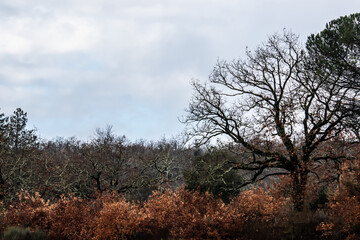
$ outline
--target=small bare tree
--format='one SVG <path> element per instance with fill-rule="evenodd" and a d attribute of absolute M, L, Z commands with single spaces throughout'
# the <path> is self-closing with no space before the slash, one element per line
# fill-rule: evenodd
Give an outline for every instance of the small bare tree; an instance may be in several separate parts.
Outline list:
<path fill-rule="evenodd" d="M 333 73 L 326 74 L 306 67 L 307 55 L 300 45 L 297 36 L 290 32 L 284 30 L 283 34 L 274 34 L 253 52 L 246 51 L 246 60 L 235 60 L 231 62 L 219 61 L 210 76 L 208 83 L 193 82 L 194 94 L 190 102 L 184 122 L 191 127 L 190 132 L 200 143 L 205 143 L 214 137 L 222 135 L 226 136 L 252 153 L 253 157 L 235 165 L 235 168 L 255 171 L 254 180 L 276 174 L 287 174 L 291 176 L 293 189 L 292 196 L 295 209 L 302 210 L 304 203 L 304 196 L 309 173 L 316 166 L 324 161 L 332 161 L 338 163 L 342 156 L 328 152 L 318 151 L 320 146 L 339 136 L 349 136 L 350 132 L 343 123 L 352 113 L 351 108 L 345 112 L 343 106 L 352 104 L 359 99 L 359 91 L 349 86 L 341 86 L 342 75 Z M 260 144 L 256 139 L 273 144 Z M 277 169 L 277 171 L 266 171 L 270 169 Z"/>

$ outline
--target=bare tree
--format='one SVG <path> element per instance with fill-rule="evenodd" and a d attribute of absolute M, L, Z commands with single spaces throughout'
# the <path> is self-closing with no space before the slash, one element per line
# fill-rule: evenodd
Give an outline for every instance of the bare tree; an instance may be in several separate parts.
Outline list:
<path fill-rule="evenodd" d="M 292 197 L 295 209 L 302 210 L 304 203 L 304 196 L 309 173 L 311 173 L 313 166 L 323 161 L 333 161 L 337 163 L 344 156 L 318 151 L 320 145 L 340 136 L 349 136 L 350 132 L 342 122 L 352 114 L 351 110 L 345 112 L 343 106 L 351 104 L 359 98 L 359 92 L 349 86 L 344 86 L 337 84 L 343 80 L 341 74 L 320 74 L 315 70 L 310 69 L 305 66 L 307 55 L 299 43 L 297 36 L 284 30 L 283 34 L 274 34 L 253 52 L 246 51 L 246 60 L 235 60 L 231 62 L 219 61 L 210 76 L 208 83 L 193 82 L 194 94 L 190 102 L 184 122 L 191 126 L 190 133 L 201 143 L 206 143 L 212 138 L 222 135 L 226 136 L 252 153 L 252 157 L 233 166 L 235 168 L 255 171 L 254 181 L 273 175 L 291 174 L 293 188 Z M 267 171 L 274 168 L 281 171 Z"/>
<path fill-rule="evenodd" d="M 128 183 L 130 176 L 130 170 L 127 169 L 128 159 L 126 156 L 126 136 L 118 137 L 112 132 L 112 126 L 108 126 L 104 129 L 97 129 L 96 131 L 95 138 L 88 144 L 83 144 L 82 148 L 82 152 L 85 158 L 87 171 L 89 176 L 95 183 L 98 191 L 114 190 L 121 192 L 130 187 Z"/>

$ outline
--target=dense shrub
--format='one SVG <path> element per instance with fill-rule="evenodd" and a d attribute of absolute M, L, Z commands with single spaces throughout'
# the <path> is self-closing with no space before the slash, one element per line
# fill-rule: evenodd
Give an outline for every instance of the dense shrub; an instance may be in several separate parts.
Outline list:
<path fill-rule="evenodd" d="M 50 239 L 153 239 L 167 238 L 180 239 L 221 239 L 225 238 L 240 239 L 254 239 L 254 232 L 267 232 L 278 224 L 279 212 L 283 212 L 284 206 L 288 203 L 286 199 L 276 199 L 267 194 L 264 190 L 250 190 L 243 193 L 228 204 L 223 203 L 222 199 L 216 199 L 210 193 L 191 192 L 181 188 L 176 191 L 155 192 L 145 203 L 129 202 L 115 194 L 100 195 L 96 200 L 87 201 L 72 197 L 63 197 L 56 202 L 52 203 L 44 201 L 39 195 L 31 196 L 26 193 L 20 195 L 19 202 L 8 208 L 4 214 L 4 226 L 11 226 L 15 225 L 34 230 L 41 229 L 47 232 Z"/>
<path fill-rule="evenodd" d="M 140 230 L 140 226 L 142 217 L 139 211 L 139 205 L 135 204 L 131 204 L 124 199 L 117 200 L 119 201 L 108 202 L 104 204 L 102 209 L 99 214 L 94 224 L 95 234 L 93 239 L 107 239 L 111 240 L 122 239 L 126 239 L 134 235 Z"/>
<path fill-rule="evenodd" d="M 165 237 L 170 236 L 176 239 L 187 239 L 191 238 L 200 239 L 207 239 L 220 237 L 217 226 L 218 222 L 217 218 L 219 214 L 225 207 L 221 200 L 216 200 L 209 193 L 202 194 L 198 192 L 189 192 L 184 189 L 180 189 L 174 192 L 168 192 L 164 194 L 155 193 L 144 205 L 143 209 L 143 213 L 145 217 L 143 221 L 144 232 L 154 237 Z"/>
<path fill-rule="evenodd" d="M 91 239 L 95 240 L 108 239 L 273 239 L 355 239 L 359 236 L 360 222 L 360 203 L 357 197 L 343 185 L 324 208 L 313 210 L 309 209 L 302 212 L 295 212 L 288 197 L 282 195 L 281 183 L 271 190 L 262 188 L 250 189 L 242 192 L 227 204 L 207 192 L 189 191 L 183 187 L 175 191 L 154 192 L 146 202 L 131 202 L 115 193 L 103 193 L 92 200 L 85 200 L 70 196 L 62 198 L 55 202 L 44 201 L 38 194 L 32 196 L 26 192 L 19 195 L 19 201 L 8 207 L 2 214 L 2 231 L 5 239 L 16 239 L 7 236 L 31 236 L 35 239 L 44 239 L 45 235 L 39 231 L 45 232 L 49 239 Z M 3 230 L 11 226 L 19 227 L 11 229 Z"/>
<path fill-rule="evenodd" d="M 94 210 L 92 213 L 91 205 L 87 202 L 74 197 L 67 198 L 63 197 L 53 204 L 43 199 L 37 193 L 33 196 L 25 192 L 19 195 L 19 200 L 16 204 L 9 206 L 4 215 L 4 220 L 5 226 L 11 226 L 15 225 L 36 230 L 40 229 L 48 232 L 49 238 L 52 239 L 85 239 L 91 236 L 92 231 L 88 230 L 92 228 Z"/>
<path fill-rule="evenodd" d="M 31 233 L 29 229 L 22 228 L 18 227 L 9 227 L 9 228 L 5 230 L 3 238 L 5 240 L 31 240 L 31 236 L 30 235 Z"/>
<path fill-rule="evenodd" d="M 51 210 L 48 215 L 48 234 L 51 239 L 90 239 L 92 236 L 92 232 L 91 228 L 93 223 L 94 213 L 89 202 L 73 197 L 67 198 L 63 197 L 51 206 Z"/>
<path fill-rule="evenodd" d="M 30 229 L 13 226 L 6 229 L 2 237 L 3 240 L 43 240 L 47 239 L 47 237 L 45 233 L 41 231 L 36 231 L 32 232 L 29 230 Z"/>
<path fill-rule="evenodd" d="M 21 226 L 26 228 L 28 227 L 34 229 L 48 229 L 48 216 L 52 209 L 52 205 L 47 201 L 41 198 L 38 193 L 32 195 L 27 192 L 23 192 L 18 195 L 18 201 L 8 207 L 4 215 L 4 223 L 6 223 L 6 226 L 16 226 L 14 225 Z"/>

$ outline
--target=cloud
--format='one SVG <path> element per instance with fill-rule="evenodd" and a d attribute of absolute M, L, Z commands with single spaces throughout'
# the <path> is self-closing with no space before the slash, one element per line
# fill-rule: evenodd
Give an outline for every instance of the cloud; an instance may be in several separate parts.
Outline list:
<path fill-rule="evenodd" d="M 55 16 L 49 17 L 35 16 L 29 17 L 24 17 L 10 18 L 0 25 L 0 54 L 40 54 L 65 53 L 75 51 L 86 51 L 96 44 L 98 36 L 96 28 L 88 20 L 84 20 L 78 17 L 72 16 Z"/>
<path fill-rule="evenodd" d="M 125 134 L 134 139 L 138 138 L 157 139 L 164 135 L 173 135 L 181 131 L 183 127 L 176 118 L 183 115 L 192 91 L 189 82 L 191 78 L 206 80 L 217 58 L 230 60 L 243 55 L 246 46 L 252 48 L 266 39 L 267 35 L 286 27 L 303 35 L 304 40 L 308 34 L 321 30 L 327 22 L 341 15 L 348 14 L 360 5 L 359 1 L 308 1 L 294 2 L 282 0 L 259 0 L 246 2 L 234 0 L 181 0 L 136 0 L 132 1 L 118 0 L 65 0 L 61 1 L 49 0 L 3 0 L 0 4 L 0 92 L 1 110 L 10 113 L 17 107 L 21 107 L 29 113 L 30 123 L 38 128 L 44 138 L 75 135 L 86 139 L 95 129 L 112 123 L 119 134 Z"/>

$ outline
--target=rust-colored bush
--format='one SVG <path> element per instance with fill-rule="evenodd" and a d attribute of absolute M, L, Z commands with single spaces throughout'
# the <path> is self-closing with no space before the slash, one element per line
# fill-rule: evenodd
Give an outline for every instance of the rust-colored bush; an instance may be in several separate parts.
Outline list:
<path fill-rule="evenodd" d="M 47 232 L 50 239 L 90 239 L 93 235 L 92 225 L 96 214 L 96 209 L 92 207 L 89 203 L 80 199 L 73 197 L 67 198 L 63 197 L 53 204 L 41 198 L 38 193 L 33 196 L 26 192 L 23 193 L 19 194 L 19 201 L 13 205 L 9 206 L 4 213 L 3 221 L 4 227 L 15 226 L 19 226 L 35 230 L 39 229 Z"/>
<path fill-rule="evenodd" d="M 139 231 L 142 218 L 139 208 L 138 204 L 127 202 L 124 198 L 116 201 L 104 203 L 103 207 L 95 221 L 94 225 L 95 233 L 94 239 L 98 239 L 99 240 L 103 239 L 112 240 L 121 239 L 126 239 L 133 236 Z"/>
<path fill-rule="evenodd" d="M 23 192 L 19 194 L 19 201 L 13 205 L 10 205 L 7 209 L 4 214 L 4 218 L 3 220 L 6 226 L 14 226 L 29 227 L 33 229 L 47 229 L 49 225 L 48 221 L 48 217 L 52 207 L 50 203 L 41 198 L 39 194 L 35 193 L 33 197 L 27 192 Z"/>
<path fill-rule="evenodd" d="M 169 192 L 161 195 L 157 193 L 152 196 L 145 204 L 143 210 L 144 216 L 142 230 L 151 236 L 159 238 L 171 237 L 177 239 L 256 239 L 261 235 L 271 232 L 267 237 L 271 237 L 272 231 L 279 223 L 280 219 L 284 220 L 284 216 L 281 215 L 285 208 L 288 200 L 284 198 L 275 199 L 269 195 L 263 189 L 245 191 L 238 197 L 232 200 L 230 204 L 226 205 L 220 200 L 213 198 L 209 193 L 201 194 L 198 192 L 190 192 L 183 189 L 173 192 Z"/>
<path fill-rule="evenodd" d="M 281 197 L 275 198 L 271 196 L 263 189 L 259 188 L 260 189 L 251 189 L 243 192 L 228 205 L 221 222 L 221 235 L 227 238 L 231 238 L 235 236 L 241 236 L 240 239 L 272 239 L 276 238 L 274 235 L 280 226 L 287 222 L 285 211 L 288 203 L 288 199 Z"/>
<path fill-rule="evenodd" d="M 49 238 L 54 239 L 90 239 L 93 235 L 93 230 L 94 218 L 97 214 L 88 202 L 72 196 L 68 197 L 69 198 L 63 197 L 51 206 L 51 210 L 49 214 L 48 220 L 49 224 L 48 232 Z"/>
<path fill-rule="evenodd" d="M 50 239 L 92 239 L 96 240 L 105 239 L 245 239 L 278 239 L 283 231 L 280 227 L 286 223 L 286 217 L 288 200 L 282 196 L 273 197 L 265 189 L 254 189 L 245 191 L 235 198 L 228 204 L 224 204 L 221 199 L 216 199 L 209 193 L 192 192 L 181 188 L 175 191 L 156 192 L 144 203 L 129 202 L 115 194 L 99 195 L 95 200 L 87 201 L 74 197 L 63 197 L 54 203 L 45 202 L 38 195 L 22 197 L 18 204 L 8 208 L 4 215 L 5 222 L 4 226 L 17 225 L 46 231 Z"/>
<path fill-rule="evenodd" d="M 189 192 L 182 188 L 174 192 L 168 192 L 164 194 L 155 193 L 144 205 L 143 210 L 144 219 L 143 222 L 143 231 L 153 237 L 166 237 L 170 236 L 176 239 L 202 239 L 221 238 L 217 230 L 215 217 L 218 211 L 220 211 L 225 206 L 221 200 L 216 200 L 209 193 L 202 194 L 198 192 Z"/>

